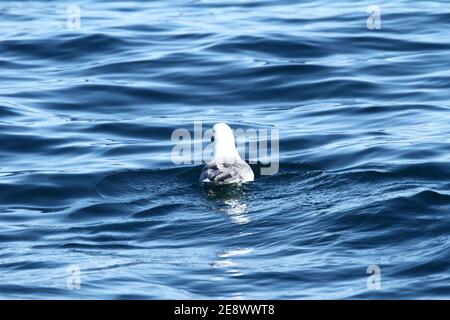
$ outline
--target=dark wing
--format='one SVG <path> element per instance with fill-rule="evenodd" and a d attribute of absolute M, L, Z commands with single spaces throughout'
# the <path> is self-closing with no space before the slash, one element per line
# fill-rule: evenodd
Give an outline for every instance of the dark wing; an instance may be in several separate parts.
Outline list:
<path fill-rule="evenodd" d="M 232 164 L 221 164 L 219 165 L 215 162 L 211 162 L 204 166 L 200 179 L 200 183 L 228 183 L 230 179 L 236 178 L 236 171 Z"/>

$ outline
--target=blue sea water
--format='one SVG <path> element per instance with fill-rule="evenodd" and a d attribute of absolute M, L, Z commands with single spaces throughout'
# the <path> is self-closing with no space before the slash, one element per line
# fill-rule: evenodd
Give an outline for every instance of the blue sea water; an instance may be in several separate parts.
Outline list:
<path fill-rule="evenodd" d="M 0 15 L 0 298 L 9 299 L 252 299 L 441 299 L 450 297 L 450 1 L 334 1 L 253 0 L 79 1 L 1 1 Z M 202 164 L 175 165 L 171 160 L 172 132 L 179 127 L 193 130 L 194 121 L 202 121 L 205 129 L 217 122 L 226 122 L 234 128 L 280 130 L 280 171 L 272 176 L 257 175 L 255 182 L 224 192 L 208 192 L 197 183 Z M 367 28 L 368 6 L 380 5 L 382 29 Z M 77 5 L 81 10 L 79 30 L 68 27 L 68 5 Z M 371 287 L 367 268 L 373 264 L 381 270 L 380 289 Z M 74 276 L 81 281 L 79 289 L 71 284 Z"/>

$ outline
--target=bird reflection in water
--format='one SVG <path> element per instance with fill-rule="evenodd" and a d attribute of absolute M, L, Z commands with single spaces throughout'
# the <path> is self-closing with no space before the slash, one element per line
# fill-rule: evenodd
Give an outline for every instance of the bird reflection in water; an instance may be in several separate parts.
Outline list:
<path fill-rule="evenodd" d="M 251 222 L 250 216 L 248 215 L 250 208 L 249 202 L 250 198 L 246 185 L 224 185 L 205 188 L 205 194 L 208 198 L 213 199 L 219 203 L 219 211 L 224 212 L 229 216 L 231 221 L 235 224 L 244 227 Z M 230 248 L 226 248 L 215 254 L 212 266 L 218 269 L 223 270 L 224 274 L 212 278 L 213 281 L 224 281 L 228 276 L 235 277 L 242 276 L 244 271 L 240 265 L 239 260 L 248 255 L 252 254 L 254 249 L 250 247 L 240 246 Z M 241 229 L 238 234 L 229 237 L 246 237 L 252 234 Z M 239 299 L 243 297 L 241 292 L 236 292 L 227 298 Z"/>
<path fill-rule="evenodd" d="M 221 205 L 218 210 L 225 212 L 235 224 L 243 225 L 248 223 L 251 221 L 248 214 L 250 207 L 248 203 L 249 197 L 247 193 L 247 189 L 245 185 L 239 184 L 231 184 L 229 185 L 225 185 L 209 187 L 204 189 L 206 196 L 217 201 Z"/>

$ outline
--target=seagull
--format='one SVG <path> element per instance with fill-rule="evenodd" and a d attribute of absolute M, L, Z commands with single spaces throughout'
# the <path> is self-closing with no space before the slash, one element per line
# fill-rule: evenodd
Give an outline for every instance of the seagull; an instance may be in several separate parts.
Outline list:
<path fill-rule="evenodd" d="M 199 181 L 201 185 L 218 185 L 249 182 L 254 180 L 254 174 L 250 166 L 246 162 L 242 160 L 236 148 L 234 136 L 233 132 L 227 124 L 223 123 L 218 123 L 213 126 L 213 135 L 210 141 L 214 143 L 214 153 L 212 161 L 206 164 L 203 169 Z"/>

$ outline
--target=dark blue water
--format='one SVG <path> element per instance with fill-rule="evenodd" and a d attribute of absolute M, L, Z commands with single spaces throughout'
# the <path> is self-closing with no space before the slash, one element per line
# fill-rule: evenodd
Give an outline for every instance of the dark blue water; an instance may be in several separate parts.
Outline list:
<path fill-rule="evenodd" d="M 370 1 L 294 1 L 230 0 L 122 2 L 97 0 L 75 2 L 81 9 L 81 29 L 68 30 L 66 1 L 1 1 L 0 12 L 0 298 L 188 299 L 211 298 L 364 298 L 450 298 L 450 1 L 398 1 L 381 3 L 381 30 L 368 30 L 366 23 Z M 219 121 L 229 123 L 233 128 L 280 129 L 280 171 L 273 176 L 257 176 L 254 182 L 227 192 L 208 192 L 197 183 L 202 165 L 175 165 L 171 160 L 173 129 L 192 128 L 199 119 L 206 128 Z M 367 287 L 369 265 L 377 265 L 381 271 L 381 289 Z M 80 289 L 71 289 L 68 285 L 68 267 L 80 268 Z"/>

